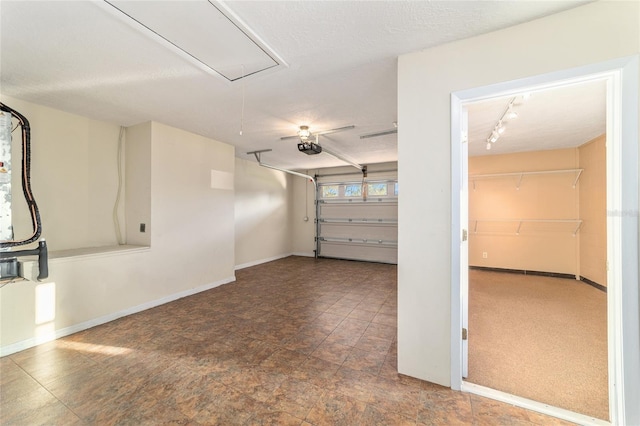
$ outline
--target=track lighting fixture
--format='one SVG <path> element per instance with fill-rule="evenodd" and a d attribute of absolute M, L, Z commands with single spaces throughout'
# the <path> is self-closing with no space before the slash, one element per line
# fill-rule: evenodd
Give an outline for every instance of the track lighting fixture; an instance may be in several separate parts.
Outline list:
<path fill-rule="evenodd" d="M 504 121 L 507 120 L 512 120 L 518 117 L 518 114 L 513 110 L 514 102 L 517 97 L 512 97 L 509 101 L 505 110 L 501 116 L 498 120 L 491 132 L 487 138 L 487 142 L 486 149 L 489 150 L 491 149 L 491 145 L 496 142 L 504 133 L 506 129 Z"/>

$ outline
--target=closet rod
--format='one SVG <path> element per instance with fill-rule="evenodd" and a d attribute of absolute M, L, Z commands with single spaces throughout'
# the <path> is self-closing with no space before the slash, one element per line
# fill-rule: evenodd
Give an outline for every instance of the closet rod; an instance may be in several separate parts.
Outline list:
<path fill-rule="evenodd" d="M 516 235 L 519 235 L 519 232 L 523 223 L 572 223 L 577 225 L 575 229 L 572 234 L 576 236 L 582 224 L 582 220 L 578 219 L 573 220 L 571 219 L 486 219 L 478 220 L 474 220 L 474 233 L 477 233 L 478 222 L 502 222 L 519 223 L 516 231 Z"/>
<path fill-rule="evenodd" d="M 489 178 L 493 177 L 514 176 L 526 175 L 543 174 L 557 174 L 562 173 L 577 172 L 581 173 L 584 169 L 563 169 L 561 170 L 534 171 L 511 172 L 503 173 L 485 174 L 469 175 L 469 177 L 474 179 L 479 178 Z"/>
<path fill-rule="evenodd" d="M 577 174 L 572 185 L 573 188 L 575 188 L 580 177 L 584 169 L 563 169 L 561 170 L 533 171 L 515 172 L 488 174 L 469 175 L 468 177 L 472 180 L 473 184 L 473 189 L 476 190 L 475 183 L 476 179 L 488 178 L 492 178 L 514 176 L 519 176 L 518 182 L 515 189 L 519 190 L 524 175 L 537 175 L 550 174 L 573 173 L 577 173 Z"/>

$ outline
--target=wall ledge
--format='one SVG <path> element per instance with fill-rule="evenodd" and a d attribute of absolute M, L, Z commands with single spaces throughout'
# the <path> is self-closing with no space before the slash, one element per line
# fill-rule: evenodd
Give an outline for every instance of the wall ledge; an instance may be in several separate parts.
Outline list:
<path fill-rule="evenodd" d="M 128 254 L 138 252 L 150 251 L 150 246 L 130 245 L 118 245 L 114 246 L 90 247 L 64 250 L 49 251 L 49 260 L 52 261 L 71 260 L 80 259 L 88 257 L 98 257 L 118 255 Z"/>
<path fill-rule="evenodd" d="M 48 253 L 48 264 L 54 264 L 76 261 L 84 261 L 93 259 L 151 251 L 149 246 L 127 245 L 118 245 L 114 246 L 90 247 L 74 249 L 50 251 Z M 24 278 L 31 281 L 37 281 L 38 271 L 38 256 L 27 256 L 19 260 L 19 275 Z"/>

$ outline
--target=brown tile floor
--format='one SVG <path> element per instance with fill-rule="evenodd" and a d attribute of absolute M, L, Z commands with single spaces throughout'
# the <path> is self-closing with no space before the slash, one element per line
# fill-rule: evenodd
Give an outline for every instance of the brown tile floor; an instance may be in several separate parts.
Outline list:
<path fill-rule="evenodd" d="M 124 318 L 0 359 L 0 423 L 4 425 L 144 424 L 301 425 L 444 425 L 452 424 L 503 425 L 564 424 L 568 423 L 509 405 L 399 375 L 396 371 L 396 266 L 292 257 L 239 271 L 236 282 Z"/>

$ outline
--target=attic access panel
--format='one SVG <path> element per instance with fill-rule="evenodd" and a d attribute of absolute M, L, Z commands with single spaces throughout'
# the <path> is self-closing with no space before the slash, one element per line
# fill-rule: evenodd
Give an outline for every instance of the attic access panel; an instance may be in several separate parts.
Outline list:
<path fill-rule="evenodd" d="M 237 20 L 229 16 L 232 12 L 225 12 L 211 1 L 204 0 L 190 1 L 139 1 L 105 0 L 105 2 L 181 51 L 193 60 L 197 61 L 229 81 L 234 81 L 244 77 L 284 65 L 271 50 Z"/>

